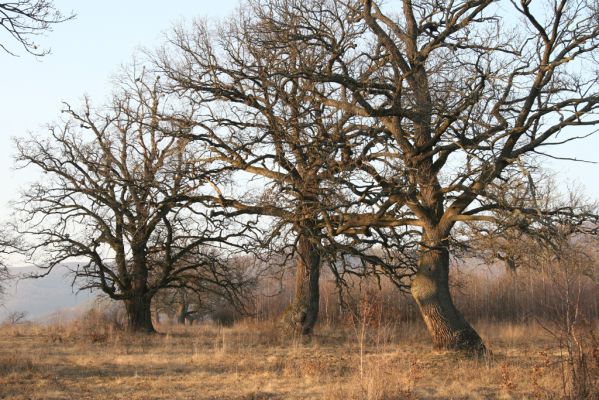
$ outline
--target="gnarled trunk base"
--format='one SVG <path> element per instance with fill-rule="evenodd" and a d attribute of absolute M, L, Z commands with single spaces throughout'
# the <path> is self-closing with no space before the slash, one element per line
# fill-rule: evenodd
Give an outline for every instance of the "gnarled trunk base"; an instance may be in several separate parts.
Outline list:
<path fill-rule="evenodd" d="M 485 345 L 480 337 L 454 305 L 450 294 L 448 281 L 449 271 L 449 257 L 448 250 L 444 247 L 430 248 L 421 253 L 419 263 L 419 270 L 412 284 L 412 294 L 418 305 L 433 342 L 434 347 L 438 349 L 455 350 L 476 354 L 482 354 L 486 352 Z"/>

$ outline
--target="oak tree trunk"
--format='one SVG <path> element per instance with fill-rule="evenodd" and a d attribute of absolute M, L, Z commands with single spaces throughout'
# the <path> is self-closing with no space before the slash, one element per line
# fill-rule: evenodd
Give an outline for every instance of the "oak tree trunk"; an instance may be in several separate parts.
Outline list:
<path fill-rule="evenodd" d="M 151 312 L 151 299 L 148 295 L 140 294 L 138 295 L 134 295 L 125 301 L 125 305 L 127 317 L 127 327 L 131 332 L 138 333 L 154 333 L 155 331 L 152 323 Z"/>
<path fill-rule="evenodd" d="M 412 294 L 418 305 L 433 342 L 434 347 L 438 349 L 457 350 L 480 354 L 486 351 L 485 347 L 480 337 L 454 305 L 449 290 L 449 254 L 446 244 L 438 243 L 434 245 L 428 245 L 421 250 L 419 261 L 418 271 L 411 287 Z"/>
<path fill-rule="evenodd" d="M 298 240 L 297 249 L 296 274 L 296 283 L 294 300 L 287 311 L 284 317 L 285 321 L 294 332 L 303 335 L 310 335 L 317 321 L 319 306 L 319 284 L 321 257 L 317 245 L 306 236 L 301 235 Z"/>

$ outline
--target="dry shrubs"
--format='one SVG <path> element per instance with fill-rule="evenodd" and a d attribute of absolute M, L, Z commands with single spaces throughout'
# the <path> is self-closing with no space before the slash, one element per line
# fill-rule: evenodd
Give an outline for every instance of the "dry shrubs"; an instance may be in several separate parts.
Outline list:
<path fill-rule="evenodd" d="M 99 343 L 113 341 L 117 340 L 123 337 L 125 333 L 125 326 L 123 318 L 122 311 L 117 307 L 110 306 L 106 307 L 94 306 L 79 317 L 69 322 L 46 325 L 43 334 L 49 342 L 54 343 L 80 342 Z"/>
<path fill-rule="evenodd" d="M 561 362 L 563 389 L 564 397 L 572 400 L 585 399 L 599 399 L 599 342 L 591 327 L 586 329 L 578 329 L 574 328 L 560 343 L 561 355 Z"/>

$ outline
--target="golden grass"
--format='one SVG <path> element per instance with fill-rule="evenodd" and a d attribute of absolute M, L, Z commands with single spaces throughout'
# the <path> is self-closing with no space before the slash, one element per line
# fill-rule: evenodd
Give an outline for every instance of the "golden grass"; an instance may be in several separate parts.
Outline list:
<path fill-rule="evenodd" d="M 89 329 L 79 326 L 54 327 L 32 326 L 8 326 L 0 329 L 0 399 L 305 399 L 462 399 L 561 398 L 561 375 L 557 349 L 543 331 L 533 326 L 501 324 L 484 324 L 477 326 L 494 353 L 486 359 L 467 359 L 454 354 L 432 351 L 422 325 L 369 329 L 361 360 L 358 340 L 351 328 L 321 326 L 310 343 L 280 336 L 272 324 L 243 322 L 233 327 L 225 328 L 209 325 L 188 327 L 158 326 L 162 334 L 148 337 L 131 337 L 117 331 L 97 327 Z"/>

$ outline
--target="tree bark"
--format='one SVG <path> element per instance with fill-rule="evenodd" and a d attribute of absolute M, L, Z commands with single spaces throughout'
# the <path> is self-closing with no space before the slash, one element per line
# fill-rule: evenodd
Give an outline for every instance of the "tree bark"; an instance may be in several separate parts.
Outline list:
<path fill-rule="evenodd" d="M 130 280 L 131 284 L 128 291 L 129 296 L 125 301 L 125 305 L 128 321 L 127 327 L 129 331 L 136 333 L 155 333 L 151 316 L 151 304 L 153 295 L 148 290 L 147 284 L 148 280 L 148 267 L 146 257 L 147 256 L 145 246 L 146 241 L 137 239 L 132 242 L 131 250 L 132 254 L 132 262 L 130 276 Z"/>
<path fill-rule="evenodd" d="M 317 321 L 319 309 L 319 282 L 321 258 L 318 247 L 309 237 L 301 235 L 298 241 L 297 248 L 296 275 L 296 283 L 294 300 L 288 309 L 284 317 L 285 321 L 294 332 L 303 335 L 311 335 Z"/>
<path fill-rule="evenodd" d="M 478 333 L 474 330 L 457 309 L 453 303 L 449 289 L 449 254 L 446 242 L 423 246 L 420 254 L 418 271 L 411 287 L 412 294 L 419 307 L 422 316 L 432 338 L 434 347 L 438 349 L 457 350 L 480 354 L 487 351 Z"/>
<path fill-rule="evenodd" d="M 127 316 L 127 327 L 129 331 L 136 333 L 154 333 L 155 331 L 152 323 L 151 312 L 151 299 L 148 295 L 140 294 L 139 295 L 135 295 L 125 301 L 125 305 Z"/>

